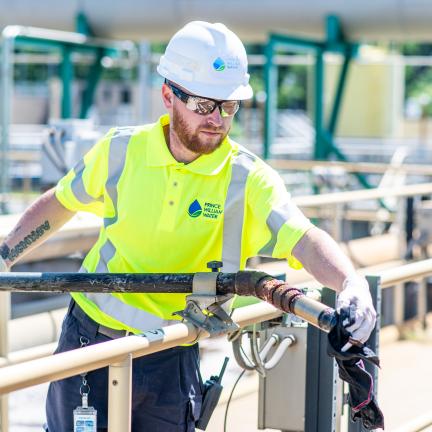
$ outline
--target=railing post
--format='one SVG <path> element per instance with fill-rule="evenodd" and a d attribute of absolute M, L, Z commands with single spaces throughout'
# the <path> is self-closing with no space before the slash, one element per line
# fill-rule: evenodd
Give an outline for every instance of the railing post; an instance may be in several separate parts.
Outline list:
<path fill-rule="evenodd" d="M 402 197 L 397 197 L 397 209 L 396 222 L 398 230 L 398 242 L 399 256 L 401 259 L 405 258 L 407 251 L 407 204 L 408 202 L 406 198 Z M 405 283 L 403 282 L 394 286 L 393 291 L 394 322 L 397 327 L 400 339 L 403 335 L 405 311 Z"/>
<path fill-rule="evenodd" d="M 419 286 L 417 297 L 417 314 L 420 324 L 421 322 L 422 329 L 426 329 L 427 325 L 427 278 L 425 277 L 418 281 L 418 288 Z"/>
<path fill-rule="evenodd" d="M 131 432 L 131 421 L 132 377 L 132 355 L 130 354 L 122 361 L 109 366 L 108 402 L 108 432 Z"/>
<path fill-rule="evenodd" d="M 305 432 L 336 432 L 340 431 L 340 416 L 342 400 L 341 401 L 342 394 L 339 381 L 337 368 L 335 360 L 327 355 L 327 334 L 308 324 L 307 333 L 307 365 L 306 388 L 305 427 Z M 336 295 L 334 291 L 327 288 L 323 288 L 321 301 L 328 306 L 335 307 Z"/>
<path fill-rule="evenodd" d="M 8 324 L 10 317 L 10 292 L 4 292 L 0 294 L 0 358 L 7 358 L 8 356 L 9 343 L 8 338 Z M 9 417 L 8 413 L 9 409 L 8 404 L 8 395 L 4 395 L 0 397 L 0 432 L 8 432 L 9 428 Z"/>
<path fill-rule="evenodd" d="M 397 327 L 401 337 L 401 335 L 404 319 L 405 294 L 405 283 L 402 282 L 395 285 L 393 289 L 393 300 L 394 314 L 393 312 L 394 323 Z"/>
<path fill-rule="evenodd" d="M 379 356 L 379 336 L 381 325 L 381 281 L 379 276 L 367 276 L 369 286 L 372 298 L 377 314 L 375 329 L 373 331 L 367 343 L 370 348 Z M 365 368 L 372 376 L 374 380 L 374 386 L 373 390 L 375 397 L 377 397 L 378 391 L 378 375 L 379 369 L 367 362 L 365 362 Z M 355 423 L 348 419 L 348 432 L 367 432 L 367 429 L 363 426 L 361 422 L 357 421 Z"/>
<path fill-rule="evenodd" d="M 343 215 L 344 217 L 345 208 L 344 204 L 336 204 L 334 207 L 333 234 L 333 237 L 335 241 L 339 242 L 343 241 L 343 228 L 344 220 Z"/>

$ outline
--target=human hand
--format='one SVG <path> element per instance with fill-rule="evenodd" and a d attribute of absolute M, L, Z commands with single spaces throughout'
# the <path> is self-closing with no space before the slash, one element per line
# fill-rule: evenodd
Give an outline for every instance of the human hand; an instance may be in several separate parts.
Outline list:
<path fill-rule="evenodd" d="M 0 272 L 9 272 L 10 270 L 5 261 L 3 258 L 3 257 L 0 256 Z"/>
<path fill-rule="evenodd" d="M 337 298 L 336 305 L 336 310 L 340 313 L 341 308 L 353 307 L 354 313 L 354 321 L 343 323 L 346 330 L 350 332 L 352 341 L 345 344 L 341 351 L 346 351 L 356 342 L 365 343 L 368 339 L 375 326 L 376 320 L 376 312 L 372 300 L 368 284 L 365 278 L 356 274 L 347 277 L 343 283 L 343 287 Z"/>

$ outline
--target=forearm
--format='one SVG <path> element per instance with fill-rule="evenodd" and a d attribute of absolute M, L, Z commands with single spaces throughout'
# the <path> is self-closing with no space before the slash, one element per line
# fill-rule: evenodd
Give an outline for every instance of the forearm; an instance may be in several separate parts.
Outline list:
<path fill-rule="evenodd" d="M 26 210 L 14 228 L 8 235 L 0 246 L 0 254 L 9 268 L 25 255 L 42 243 L 68 221 L 72 218 L 75 213 L 68 210 L 61 205 L 55 196 L 55 189 L 50 189 Z"/>
<path fill-rule="evenodd" d="M 347 277 L 353 274 L 355 270 L 350 260 L 342 251 L 337 243 L 325 232 L 318 228 L 314 227 L 305 234 L 296 245 L 293 250 L 293 254 L 303 265 L 306 270 L 317 280 L 324 285 L 339 292 L 342 290 L 343 283 Z"/>

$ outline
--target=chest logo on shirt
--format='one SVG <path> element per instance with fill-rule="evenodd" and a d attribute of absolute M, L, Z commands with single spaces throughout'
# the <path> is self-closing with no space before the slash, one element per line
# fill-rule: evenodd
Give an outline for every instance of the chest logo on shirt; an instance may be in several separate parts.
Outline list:
<path fill-rule="evenodd" d="M 207 202 L 204 203 L 203 207 L 196 198 L 190 205 L 188 209 L 188 213 L 191 218 L 196 218 L 202 215 L 205 218 L 213 219 L 217 219 L 224 212 L 220 204 Z"/>

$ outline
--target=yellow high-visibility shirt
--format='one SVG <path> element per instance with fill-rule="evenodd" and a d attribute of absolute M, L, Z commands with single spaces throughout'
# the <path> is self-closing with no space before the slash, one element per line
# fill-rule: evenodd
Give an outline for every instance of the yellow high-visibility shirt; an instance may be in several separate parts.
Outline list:
<path fill-rule="evenodd" d="M 292 202 L 280 176 L 260 159 L 227 137 L 218 149 L 187 164 L 175 161 L 165 142 L 163 127 L 169 123 L 169 115 L 164 115 L 157 123 L 129 128 L 115 128 L 99 141 L 69 173 L 58 182 L 56 196 L 62 205 L 71 211 L 87 211 L 103 217 L 104 222 L 97 241 L 85 258 L 82 271 L 91 272 L 136 273 L 188 273 L 209 271 L 206 265 L 209 261 L 219 260 L 225 262 L 222 271 L 233 272 L 244 268 L 248 257 L 263 255 L 287 259 L 290 266 L 300 269 L 301 265 L 292 254 L 292 249 L 312 224 Z M 74 293 L 73 297 L 83 310 L 98 323 L 113 328 L 141 332 L 178 320 L 172 313 L 185 307 L 185 294 L 94 294 Z"/>

